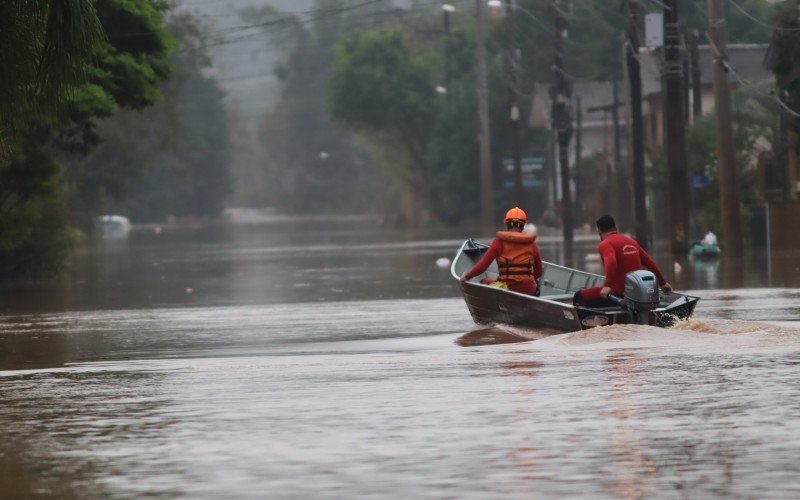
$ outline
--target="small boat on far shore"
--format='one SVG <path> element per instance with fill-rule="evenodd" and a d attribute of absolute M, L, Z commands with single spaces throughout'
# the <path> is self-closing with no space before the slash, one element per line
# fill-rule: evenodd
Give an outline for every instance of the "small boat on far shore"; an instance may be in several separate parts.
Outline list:
<path fill-rule="evenodd" d="M 128 238 L 132 227 L 129 218 L 121 215 L 104 215 L 96 218 L 95 223 L 99 236 L 103 239 L 109 240 L 124 239 Z"/>
<path fill-rule="evenodd" d="M 613 324 L 634 323 L 665 327 L 672 326 L 677 320 L 688 319 L 692 314 L 700 298 L 675 292 L 660 293 L 656 283 L 642 283 L 647 288 L 641 292 L 658 298 L 651 303 L 638 302 L 635 297 L 617 298 L 619 304 L 615 307 L 589 308 L 572 305 L 574 292 L 584 288 L 603 285 L 604 276 L 543 262 L 544 272 L 539 282 L 540 296 L 532 296 L 481 283 L 484 278 L 496 279 L 498 275 L 497 264 L 493 263 L 486 272 L 460 285 L 462 294 L 473 319 L 477 324 L 490 325 L 501 324 L 534 328 L 548 328 L 566 332 Z M 487 245 L 468 239 L 460 247 L 451 266 L 451 274 L 457 281 L 465 271 L 472 268 L 487 250 Z M 638 291 L 633 289 L 631 295 L 635 295 Z"/>
<path fill-rule="evenodd" d="M 714 258 L 720 256 L 720 248 L 717 244 L 713 244 L 709 245 L 701 242 L 695 242 L 691 247 L 689 251 L 690 255 L 697 257 L 704 258 Z"/>

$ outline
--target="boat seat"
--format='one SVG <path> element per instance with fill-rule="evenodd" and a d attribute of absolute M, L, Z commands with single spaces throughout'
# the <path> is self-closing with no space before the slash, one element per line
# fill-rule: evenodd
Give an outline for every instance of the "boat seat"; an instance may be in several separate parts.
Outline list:
<path fill-rule="evenodd" d="M 572 301 L 574 294 L 549 294 L 547 295 L 541 295 L 540 298 L 559 302 L 563 302 Z"/>

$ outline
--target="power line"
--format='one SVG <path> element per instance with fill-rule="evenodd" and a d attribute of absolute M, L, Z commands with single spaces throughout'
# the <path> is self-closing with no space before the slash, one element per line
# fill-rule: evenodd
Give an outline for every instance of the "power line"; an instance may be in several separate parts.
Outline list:
<path fill-rule="evenodd" d="M 560 73 L 569 79 L 573 81 L 586 82 L 599 80 L 598 79 L 600 75 L 586 76 L 582 77 L 573 75 L 562 69 L 556 66 L 552 66 L 553 71 Z"/>
<path fill-rule="evenodd" d="M 671 11 L 673 9 L 672 8 L 659 0 L 647 0 L 655 4 L 665 10 Z"/>
<path fill-rule="evenodd" d="M 715 58 L 722 58 L 725 69 L 744 87 L 750 89 L 759 94 L 772 100 L 792 116 L 800 118 L 800 112 L 797 111 L 791 108 L 778 96 L 774 93 L 762 90 L 759 85 L 746 79 L 740 75 L 736 68 L 732 66 L 726 56 L 722 55 L 719 49 L 714 43 L 709 34 L 707 33 L 707 37 L 711 44 L 711 48 L 715 55 Z"/>
<path fill-rule="evenodd" d="M 230 32 L 243 31 L 248 29 L 263 28 L 280 25 L 286 28 L 295 28 L 322 20 L 324 17 L 333 15 L 346 11 L 351 11 L 369 4 L 376 3 L 383 0 L 369 0 L 359 4 L 345 8 L 314 11 L 306 11 L 309 12 L 321 12 L 325 15 L 298 20 L 292 24 L 287 24 L 287 19 L 275 19 L 252 25 L 233 27 L 230 28 Z M 176 51 L 177 54 L 191 52 L 236 43 L 267 34 L 277 35 L 274 33 L 269 33 L 262 31 L 246 34 L 238 37 L 227 39 L 223 39 L 193 47 L 189 47 Z M 414 8 L 408 10 L 396 8 L 363 12 L 362 19 L 373 17 L 376 18 L 383 15 L 392 16 L 402 15 L 424 11 L 428 8 L 442 3 L 438 0 L 420 4 L 416 4 Z M 456 3 L 462 3 L 468 0 L 461 0 Z M 351 17 L 351 20 L 359 20 Z"/>
<path fill-rule="evenodd" d="M 338 14 L 351 11 L 377 3 L 385 1 L 383 0 L 366 0 L 357 4 L 335 8 L 325 9 L 315 9 L 294 13 L 285 13 L 281 12 L 282 17 L 273 20 L 247 25 L 234 26 L 220 29 L 219 31 L 226 31 L 230 32 L 243 31 L 250 29 L 268 27 L 277 24 L 281 24 L 294 19 L 299 23 L 306 24 L 320 19 L 314 17 L 304 20 L 300 20 L 297 18 L 307 15 L 322 14 L 327 15 Z"/>
<path fill-rule="evenodd" d="M 727 0 L 732 5 L 744 15 L 758 24 L 765 27 L 770 28 L 776 31 L 793 32 L 800 31 L 800 27 L 796 28 L 786 28 L 768 23 L 761 20 L 757 18 L 749 13 L 743 8 L 733 0 Z"/>

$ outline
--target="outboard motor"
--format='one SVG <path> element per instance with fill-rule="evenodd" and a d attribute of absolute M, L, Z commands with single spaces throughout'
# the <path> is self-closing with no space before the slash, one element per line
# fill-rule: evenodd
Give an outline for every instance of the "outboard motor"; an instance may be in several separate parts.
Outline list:
<path fill-rule="evenodd" d="M 632 316 L 632 322 L 639 324 L 650 324 L 649 320 L 651 311 L 659 307 L 660 301 L 658 282 L 655 275 L 651 272 L 646 270 L 632 271 L 626 275 L 625 286 L 624 306 L 629 310 Z"/>

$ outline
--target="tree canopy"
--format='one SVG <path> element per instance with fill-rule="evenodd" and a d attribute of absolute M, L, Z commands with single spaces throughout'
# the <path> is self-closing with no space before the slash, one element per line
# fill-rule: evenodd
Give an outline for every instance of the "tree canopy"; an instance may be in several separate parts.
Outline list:
<path fill-rule="evenodd" d="M 51 276 L 61 268 L 67 252 L 75 242 L 77 233 L 72 226 L 69 181 L 60 159 L 68 150 L 84 154 L 98 144 L 97 121 L 120 109 L 140 109 L 157 101 L 160 95 L 157 85 L 171 74 L 166 56 L 175 45 L 162 26 L 168 4 L 162 0 L 44 0 L 40 2 L 10 0 L 0 3 L 0 115 L 6 128 L 0 131 L 0 141 L 6 154 L 0 154 L 0 239 L 0 278 L 37 278 Z"/>
<path fill-rule="evenodd" d="M 4 0 L 0 5 L 0 124 L 0 164 L 4 163 L 20 145 L 31 121 L 38 120 L 57 121 L 65 103 L 75 86 L 84 82 L 96 48 L 102 40 L 102 29 L 92 0 L 45 0 L 34 2 L 23 0 Z"/>

